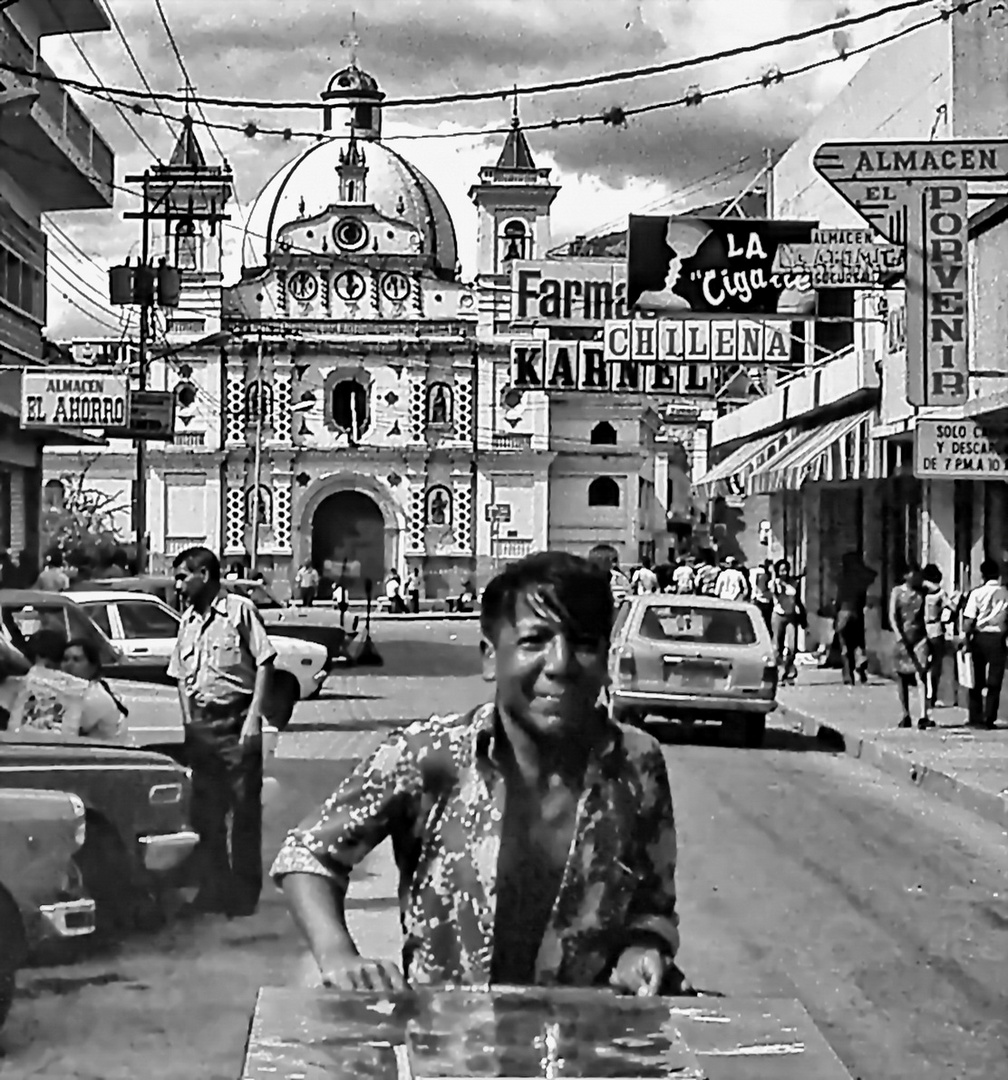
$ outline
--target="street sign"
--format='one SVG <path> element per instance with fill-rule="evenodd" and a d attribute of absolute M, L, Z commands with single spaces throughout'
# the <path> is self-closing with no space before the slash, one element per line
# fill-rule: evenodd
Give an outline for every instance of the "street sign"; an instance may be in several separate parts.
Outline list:
<path fill-rule="evenodd" d="M 919 478 L 966 479 L 1008 479 L 1008 436 L 994 435 L 973 420 L 955 421 L 941 421 L 929 419 L 918 419 L 915 431 L 914 475 Z"/>
<path fill-rule="evenodd" d="M 507 523 L 511 521 L 511 504 L 488 504 L 485 509 L 486 515 L 486 520 L 490 522 Z"/>
<path fill-rule="evenodd" d="M 905 274 L 905 250 L 901 245 L 878 242 L 873 230 L 845 229 L 819 229 L 813 231 L 811 243 L 806 245 L 790 245 L 781 250 L 781 261 L 790 271 L 807 273 L 814 289 L 843 288 L 879 288 L 892 276 Z"/>
<path fill-rule="evenodd" d="M 1008 180 L 1008 140 L 957 140 L 944 142 L 904 143 L 825 143 L 813 155 L 813 168 L 886 240 L 906 247 L 907 327 L 907 401 L 920 407 L 961 405 L 968 398 L 967 265 L 968 182 L 1002 183 Z"/>
<path fill-rule="evenodd" d="M 130 396 L 127 425 L 119 430 L 110 429 L 106 432 L 109 437 L 170 441 L 174 435 L 176 398 L 174 393 L 167 391 L 145 391 L 133 390 Z"/>
<path fill-rule="evenodd" d="M 129 389 L 127 375 L 91 369 L 74 368 L 26 369 L 22 374 L 21 427 L 25 429 L 54 428 L 80 430 L 122 427 L 127 417 Z"/>

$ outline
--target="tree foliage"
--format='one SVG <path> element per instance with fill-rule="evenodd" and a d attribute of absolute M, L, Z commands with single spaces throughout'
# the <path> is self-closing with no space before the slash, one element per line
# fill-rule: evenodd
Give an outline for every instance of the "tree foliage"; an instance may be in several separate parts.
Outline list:
<path fill-rule="evenodd" d="M 123 550 L 123 539 L 117 525 L 117 515 L 129 508 L 128 490 L 109 493 L 92 487 L 88 473 L 95 459 L 91 460 L 77 473 L 65 473 L 58 477 L 63 491 L 47 492 L 41 523 L 42 550 L 46 553 L 59 552 L 69 564 L 85 569 L 110 565 L 116 553 Z"/>

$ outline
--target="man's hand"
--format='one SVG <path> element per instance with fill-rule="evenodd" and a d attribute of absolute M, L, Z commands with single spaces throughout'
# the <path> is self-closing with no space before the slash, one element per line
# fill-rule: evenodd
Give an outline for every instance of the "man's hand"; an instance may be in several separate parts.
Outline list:
<path fill-rule="evenodd" d="M 405 991 L 407 987 L 405 980 L 397 965 L 389 961 L 365 958 L 355 954 L 343 954 L 330 958 L 326 958 L 320 963 L 321 981 L 324 987 L 346 992 L 379 992 L 396 993 Z"/>
<path fill-rule="evenodd" d="M 243 722 L 239 737 L 239 741 L 242 746 L 248 745 L 256 739 L 261 737 L 262 733 L 262 721 L 259 716 L 255 716 L 250 713 Z"/>
<path fill-rule="evenodd" d="M 619 992 L 641 996 L 656 996 L 660 993 L 668 962 L 658 948 L 647 946 L 630 946 L 622 952 L 617 961 L 610 978 L 610 985 Z"/>

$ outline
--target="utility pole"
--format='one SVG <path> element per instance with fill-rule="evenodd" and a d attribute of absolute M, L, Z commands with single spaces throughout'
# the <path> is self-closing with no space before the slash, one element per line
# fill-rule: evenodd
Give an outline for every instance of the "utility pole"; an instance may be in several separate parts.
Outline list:
<path fill-rule="evenodd" d="M 256 425 L 254 451 L 253 483 L 252 533 L 251 540 L 250 563 L 251 570 L 257 570 L 260 515 L 260 482 L 262 451 L 262 432 L 264 408 L 263 363 L 264 348 L 262 334 L 260 334 L 257 346 L 256 389 Z"/>
<path fill-rule="evenodd" d="M 156 307 L 175 308 L 180 303 L 181 277 L 180 270 L 161 257 L 156 268 L 151 261 L 151 227 L 154 222 L 162 223 L 165 229 L 166 255 L 171 252 L 170 242 L 176 234 L 174 227 L 184 221 L 190 228 L 199 223 L 207 223 L 212 237 L 220 223 L 230 219 L 224 208 L 230 193 L 230 167 L 207 169 L 219 189 L 206 204 L 194 205 L 192 197 L 183 205 L 175 194 L 177 188 L 187 191 L 194 182 L 194 167 L 160 163 L 140 175 L 126 177 L 126 183 L 142 184 L 142 209 L 123 213 L 124 219 L 140 221 L 141 230 L 141 256 L 137 266 L 126 264 L 111 267 L 109 271 L 110 297 L 112 305 L 139 307 L 139 358 L 137 376 L 137 390 L 147 390 L 151 346 L 154 333 L 153 316 Z M 136 534 L 138 572 L 144 573 L 148 559 L 146 448 L 142 432 L 133 431 L 136 453 L 136 494 L 133 517 Z M 192 126 L 187 113 L 186 124 Z"/>

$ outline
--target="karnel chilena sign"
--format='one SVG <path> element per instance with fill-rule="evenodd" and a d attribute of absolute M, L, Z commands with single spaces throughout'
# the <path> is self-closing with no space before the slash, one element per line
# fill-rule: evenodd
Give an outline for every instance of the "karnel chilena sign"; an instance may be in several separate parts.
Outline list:
<path fill-rule="evenodd" d="M 129 393 L 127 375 L 80 368 L 49 368 L 42 370 L 24 371 L 22 375 L 21 426 L 26 429 L 55 427 L 83 429 L 123 427 L 127 421 Z"/>
<path fill-rule="evenodd" d="M 712 393 L 714 370 L 711 365 L 682 363 L 611 363 L 605 359 L 602 343 L 595 341 L 570 342 L 531 339 L 511 341 L 510 384 L 515 389 L 560 392 L 646 393 L 676 395 L 708 395 Z"/>

